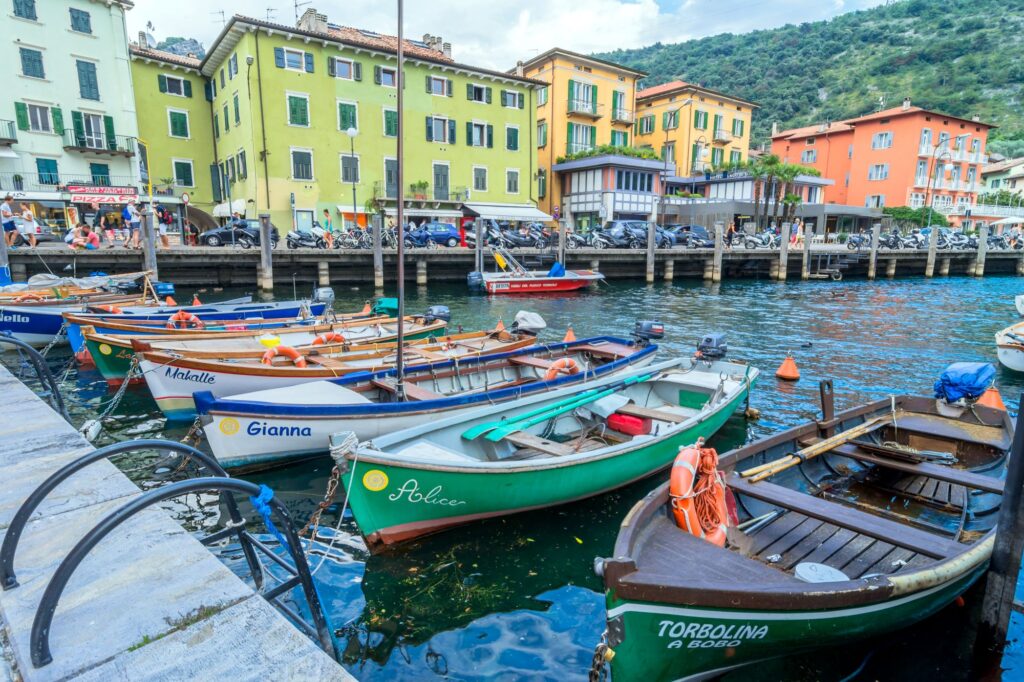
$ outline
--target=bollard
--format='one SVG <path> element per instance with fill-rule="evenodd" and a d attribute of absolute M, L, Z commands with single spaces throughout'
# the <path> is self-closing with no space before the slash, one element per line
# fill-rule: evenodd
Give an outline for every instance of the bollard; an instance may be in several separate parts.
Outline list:
<path fill-rule="evenodd" d="M 881 224 L 875 224 L 872 229 L 871 243 L 868 268 L 868 279 L 873 281 L 876 277 L 877 267 L 877 254 L 880 242 Z"/>
<path fill-rule="evenodd" d="M 591 260 L 590 265 L 590 270 L 594 272 L 599 272 L 600 261 L 595 259 L 596 260 Z"/>
<path fill-rule="evenodd" d="M 670 259 L 666 261 L 665 266 L 663 277 L 665 282 L 669 282 L 673 281 L 674 277 L 674 260 Z"/>
<path fill-rule="evenodd" d="M 272 291 L 274 286 L 274 279 L 272 263 L 272 250 L 273 246 L 272 237 L 272 228 L 269 213 L 263 213 L 259 215 L 260 233 L 260 269 L 258 274 L 259 282 L 259 287 L 264 291 Z"/>
<path fill-rule="evenodd" d="M 646 283 L 653 283 L 655 279 L 655 244 L 657 236 L 655 230 L 655 222 L 649 221 L 647 226 L 646 263 Z"/>
<path fill-rule="evenodd" d="M 897 258 L 889 258 L 887 263 L 886 274 L 886 278 L 894 278 L 896 273 Z"/>
<path fill-rule="evenodd" d="M 417 260 L 416 269 L 416 285 L 427 285 L 427 261 L 421 258 Z"/>
<path fill-rule="evenodd" d="M 978 228 L 978 250 L 973 265 L 969 266 L 970 274 L 979 277 L 984 275 L 986 257 L 987 253 L 987 241 L 989 228 L 986 224 Z"/>
<path fill-rule="evenodd" d="M 326 261 L 318 261 L 318 285 L 324 287 L 329 286 L 330 282 L 329 267 L 329 263 Z"/>
<path fill-rule="evenodd" d="M 712 282 L 720 282 L 722 278 L 722 262 L 724 246 L 724 223 L 717 221 L 714 225 L 714 238 L 715 242 L 713 263 L 712 278 Z"/>
<path fill-rule="evenodd" d="M 784 223 L 781 228 L 780 241 L 779 257 L 773 268 L 774 274 L 772 278 L 781 281 L 787 280 L 788 260 L 788 253 L 790 237 L 792 226 L 790 223 Z"/>
<path fill-rule="evenodd" d="M 383 258 L 382 249 L 382 235 L 384 224 L 384 214 L 379 212 L 372 220 L 373 250 L 374 287 L 378 290 L 383 289 L 384 283 Z"/>
<path fill-rule="evenodd" d="M 950 261 L 951 259 L 947 257 L 939 260 L 939 276 L 948 276 L 950 271 Z"/>
<path fill-rule="evenodd" d="M 810 278 L 810 262 L 813 239 L 813 233 L 809 232 L 806 223 L 802 227 L 804 236 L 803 245 L 803 251 L 801 255 L 801 280 L 807 280 Z"/>

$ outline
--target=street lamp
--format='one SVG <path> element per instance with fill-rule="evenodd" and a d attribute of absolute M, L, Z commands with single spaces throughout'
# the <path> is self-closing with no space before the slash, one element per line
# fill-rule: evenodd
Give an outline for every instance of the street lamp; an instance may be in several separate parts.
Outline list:
<path fill-rule="evenodd" d="M 701 134 L 694 143 L 698 145 L 699 151 L 697 155 L 702 164 L 710 156 L 710 152 L 708 142 L 705 136 Z M 690 224 L 693 225 L 695 221 L 695 207 L 693 197 L 690 197 L 691 217 Z M 691 194 L 695 193 L 695 182 L 691 182 Z M 691 167 L 691 178 L 696 173 L 696 169 Z"/>
<path fill-rule="evenodd" d="M 357 177 L 356 166 L 354 151 L 354 140 L 358 133 L 357 128 L 351 127 L 346 130 L 346 133 L 350 139 L 350 155 L 353 165 L 353 171 L 351 175 L 352 183 L 352 194 L 353 222 L 358 228 L 357 215 L 356 191 Z"/>
<path fill-rule="evenodd" d="M 950 172 L 953 168 L 951 153 L 943 146 L 939 146 L 932 152 L 929 178 L 925 198 L 928 206 L 927 223 L 931 225 L 933 200 L 931 192 L 940 161 L 945 160 L 943 167 L 944 174 Z M 928 252 L 925 276 L 933 277 L 937 250 L 938 236 L 935 229 L 931 228 L 928 238 Z"/>

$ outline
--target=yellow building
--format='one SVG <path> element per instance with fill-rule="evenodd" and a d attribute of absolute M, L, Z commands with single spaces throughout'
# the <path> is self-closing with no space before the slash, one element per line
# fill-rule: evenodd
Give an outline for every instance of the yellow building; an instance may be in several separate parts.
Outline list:
<path fill-rule="evenodd" d="M 650 146 L 666 162 L 674 166 L 676 175 L 685 177 L 730 163 L 745 162 L 748 156 L 752 112 L 758 105 L 741 99 L 682 81 L 674 81 L 641 90 L 636 95 L 635 146 Z"/>
<path fill-rule="evenodd" d="M 628 147 L 634 145 L 632 138 L 635 108 L 636 84 L 646 73 L 606 61 L 560 49 L 554 48 L 516 67 L 516 74 L 549 83 L 538 95 L 536 111 L 537 121 L 538 177 L 538 208 L 558 218 L 562 208 L 562 188 L 556 186 L 552 169 L 559 159 L 606 146 Z"/>

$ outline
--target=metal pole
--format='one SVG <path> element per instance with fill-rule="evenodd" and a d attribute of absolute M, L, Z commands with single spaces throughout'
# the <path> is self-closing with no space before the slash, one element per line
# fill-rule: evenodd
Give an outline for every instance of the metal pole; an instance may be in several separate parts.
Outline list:
<path fill-rule="evenodd" d="M 384 283 L 382 249 L 382 231 L 384 228 L 384 213 L 382 211 L 375 216 L 373 231 L 373 256 L 374 278 L 374 287 L 378 290 L 383 288 Z"/>
<path fill-rule="evenodd" d="M 484 241 L 488 235 L 488 229 L 482 217 L 478 217 L 474 220 L 476 237 L 475 246 L 474 269 L 478 272 L 483 273 L 484 269 Z"/>
<path fill-rule="evenodd" d="M 356 227 L 358 227 L 357 204 L 356 176 L 353 173 L 352 180 L 353 221 Z M 350 137 L 350 155 L 354 163 L 355 160 L 354 153 L 354 137 Z"/>
<path fill-rule="evenodd" d="M 144 256 L 145 264 L 144 269 L 150 272 L 151 279 L 155 280 L 159 279 L 155 243 L 157 229 L 156 225 L 157 219 L 155 208 L 153 201 L 152 185 L 150 182 L 149 189 L 149 216 L 145 223 Z"/>
<path fill-rule="evenodd" d="M 397 106 L 397 171 L 398 197 L 396 212 L 398 228 L 397 249 L 397 285 L 398 311 L 396 345 L 396 396 L 399 401 L 404 401 L 404 387 L 403 383 L 404 367 L 403 341 L 404 337 L 404 297 L 405 293 L 404 250 L 404 210 L 403 103 L 404 75 L 403 0 L 397 0 Z"/>
<path fill-rule="evenodd" d="M 272 236 L 271 217 L 269 213 L 259 214 L 261 266 L 262 274 L 260 280 L 260 288 L 264 291 L 272 291 L 274 284 L 272 257 Z"/>

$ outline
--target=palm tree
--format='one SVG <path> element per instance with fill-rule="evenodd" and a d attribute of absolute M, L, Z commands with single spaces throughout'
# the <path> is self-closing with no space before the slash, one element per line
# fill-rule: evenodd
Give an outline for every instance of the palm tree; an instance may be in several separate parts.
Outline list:
<path fill-rule="evenodd" d="M 764 210 L 763 214 L 766 220 L 768 215 L 770 194 L 776 179 L 777 172 L 782 165 L 780 158 L 776 155 L 770 154 L 761 158 L 759 162 L 764 170 L 765 176 L 764 183 L 765 187 L 764 196 Z M 778 195 L 779 190 L 776 186 L 774 190 L 775 195 Z M 758 222 L 757 229 L 761 227 Z"/>
<path fill-rule="evenodd" d="M 753 199 L 755 230 L 760 223 L 760 199 L 762 188 L 762 183 L 766 176 L 766 171 L 760 159 L 756 160 L 748 160 L 742 164 L 742 168 L 751 178 L 753 185 Z"/>
<path fill-rule="evenodd" d="M 801 174 L 801 167 L 793 164 L 781 164 L 776 172 L 776 185 L 774 189 L 774 194 L 773 219 L 774 224 L 779 225 L 779 216 L 780 206 L 783 202 L 783 198 L 792 194 L 795 192 L 795 180 L 797 176 Z M 783 220 L 785 220 L 785 211 L 783 215 Z"/>

